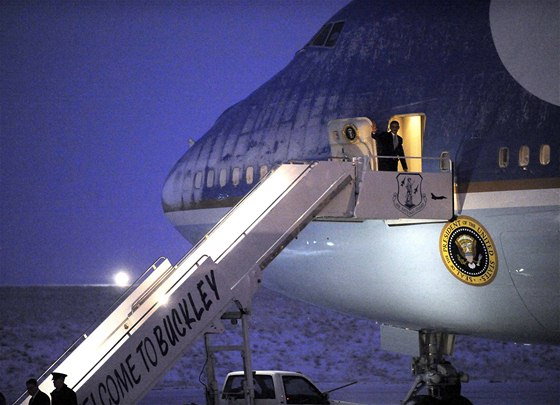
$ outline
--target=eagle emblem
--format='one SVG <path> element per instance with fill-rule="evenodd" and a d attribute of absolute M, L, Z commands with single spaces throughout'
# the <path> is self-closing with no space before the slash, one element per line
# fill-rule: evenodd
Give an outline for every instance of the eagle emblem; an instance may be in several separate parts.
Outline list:
<path fill-rule="evenodd" d="M 450 273 L 462 281 L 468 284 L 479 286 L 485 285 L 489 283 L 495 278 L 497 271 L 497 264 L 496 249 L 488 231 L 482 225 L 472 218 L 465 216 L 459 216 L 456 220 L 445 225 L 440 236 L 440 254 L 446 267 Z"/>

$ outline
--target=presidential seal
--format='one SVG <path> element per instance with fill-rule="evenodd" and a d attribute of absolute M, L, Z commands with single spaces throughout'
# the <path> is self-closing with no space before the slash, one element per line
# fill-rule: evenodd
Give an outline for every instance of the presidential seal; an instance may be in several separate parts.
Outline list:
<path fill-rule="evenodd" d="M 343 132 L 345 136 L 349 141 L 354 142 L 356 139 L 358 131 L 357 130 L 356 126 L 349 124 L 350 125 L 346 125 L 343 129 Z"/>
<path fill-rule="evenodd" d="M 443 262 L 450 273 L 460 280 L 468 284 L 476 286 L 482 286 L 490 283 L 496 275 L 498 265 L 495 246 L 487 230 L 473 218 L 466 216 L 459 216 L 456 220 L 445 225 L 440 236 L 440 252 Z"/>

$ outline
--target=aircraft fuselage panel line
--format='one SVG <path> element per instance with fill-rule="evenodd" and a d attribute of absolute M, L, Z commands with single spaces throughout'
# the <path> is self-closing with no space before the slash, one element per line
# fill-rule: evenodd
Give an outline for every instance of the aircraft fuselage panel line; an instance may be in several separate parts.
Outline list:
<path fill-rule="evenodd" d="M 356 168 L 352 162 L 324 162 L 282 165 L 275 170 L 237 205 L 174 267 L 165 259 L 104 321 L 71 352 L 50 369 L 68 374 L 65 383 L 76 391 L 80 405 L 108 403 L 136 403 L 153 387 L 194 341 L 204 335 L 235 302 L 246 308 L 260 283 L 263 269 L 318 213 L 336 195 L 353 183 Z M 48 390 L 51 382 L 47 379 L 40 384 L 41 389 Z"/>

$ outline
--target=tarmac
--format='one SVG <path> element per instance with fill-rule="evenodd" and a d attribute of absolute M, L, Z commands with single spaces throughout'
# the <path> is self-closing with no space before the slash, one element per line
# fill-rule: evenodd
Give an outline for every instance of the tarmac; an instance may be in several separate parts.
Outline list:
<path fill-rule="evenodd" d="M 539 382 L 493 382 L 471 381 L 463 385 L 462 394 L 466 397 L 475 405 L 560 405 L 560 381 L 555 384 Z M 340 390 L 331 395 L 331 399 L 369 405 L 401 405 L 401 401 L 407 393 L 411 386 L 406 384 L 369 384 L 361 383 Z M 198 389 L 192 389 L 152 390 L 138 405 L 186 405 L 190 404 L 205 405 L 203 388 Z"/>

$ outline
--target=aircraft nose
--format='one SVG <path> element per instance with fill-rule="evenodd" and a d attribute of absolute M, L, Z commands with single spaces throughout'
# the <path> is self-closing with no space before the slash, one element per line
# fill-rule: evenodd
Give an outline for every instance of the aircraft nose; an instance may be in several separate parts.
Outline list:
<path fill-rule="evenodd" d="M 176 211 L 181 209 L 181 199 L 183 188 L 183 184 L 186 176 L 185 169 L 185 165 L 180 161 L 172 168 L 165 181 L 162 190 L 162 204 L 164 212 L 165 213 Z"/>

